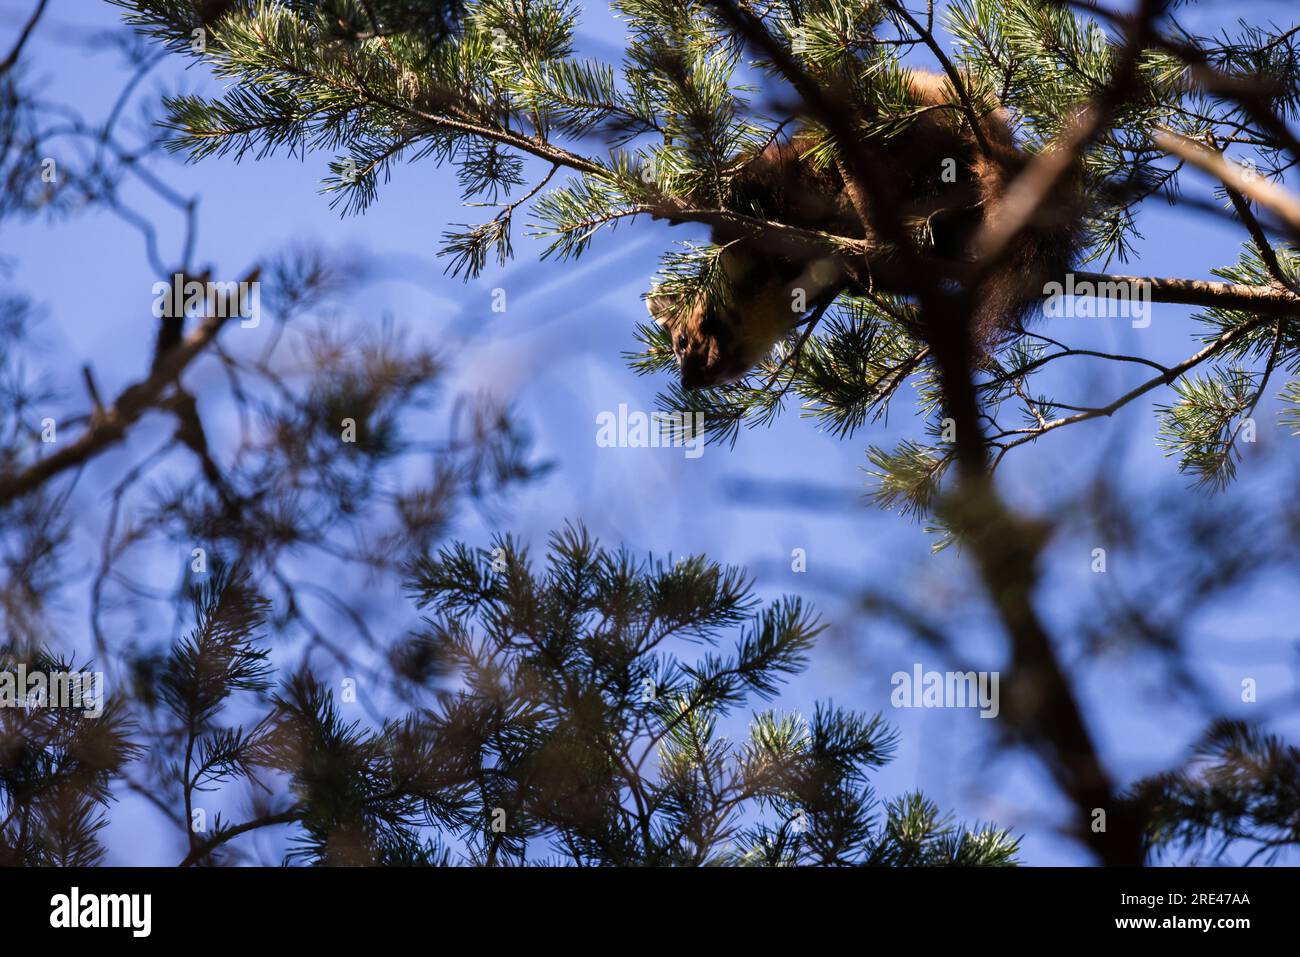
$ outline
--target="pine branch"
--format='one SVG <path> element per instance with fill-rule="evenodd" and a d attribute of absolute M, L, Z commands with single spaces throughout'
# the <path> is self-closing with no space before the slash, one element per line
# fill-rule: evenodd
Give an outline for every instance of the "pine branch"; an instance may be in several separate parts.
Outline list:
<path fill-rule="evenodd" d="M 25 23 L 10 51 L 0 63 L 0 78 L 10 71 L 17 62 L 27 42 L 40 20 L 49 0 L 38 0 L 36 7 Z"/>
<path fill-rule="evenodd" d="M 226 843 L 245 833 L 262 828 L 301 821 L 303 812 L 296 808 L 275 814 L 267 815 L 231 826 L 223 828 L 208 839 L 194 845 L 180 862 L 178 867 L 188 867 L 197 865 Z"/>
<path fill-rule="evenodd" d="M 1300 296 L 1286 288 L 1273 285 L 1255 285 L 1192 279 L 1138 276 L 1075 271 L 1076 282 L 1131 284 L 1130 288 L 1150 288 L 1153 302 L 1240 310 L 1261 315 L 1287 317 L 1300 313 Z"/>
<path fill-rule="evenodd" d="M 1162 385 L 1171 384 L 1182 375 L 1243 339 L 1257 328 L 1267 324 L 1273 318 L 1268 315 L 1260 315 L 1233 328 L 1199 351 L 1161 374 L 1149 379 L 1105 406 L 1052 420 L 1041 426 L 1002 433 L 999 437 L 1010 435 L 1021 436 L 1004 445 L 1002 455 L 1009 449 L 1034 440 L 1047 432 L 1066 426 L 1101 417 L 1108 417 L 1134 400 Z"/>
<path fill-rule="evenodd" d="M 1287 225 L 1294 236 L 1300 237 L 1300 200 L 1278 186 L 1259 176 L 1249 174 L 1236 164 L 1229 163 L 1221 153 L 1209 150 L 1193 140 L 1169 131 L 1159 131 L 1151 138 L 1156 145 L 1216 178 L 1226 186 L 1254 200 L 1280 217 Z"/>
<path fill-rule="evenodd" d="M 150 376 L 125 388 L 102 414 L 94 416 L 86 430 L 73 442 L 19 472 L 0 476 L 0 507 L 39 488 L 51 478 L 69 469 L 82 465 L 116 443 L 123 441 L 129 428 L 150 410 L 157 407 L 169 387 L 177 381 L 187 366 L 212 344 L 229 317 L 215 314 L 206 318 L 178 345 L 167 352 L 154 367 Z M 255 282 L 260 274 L 260 268 L 255 267 L 240 282 Z"/>

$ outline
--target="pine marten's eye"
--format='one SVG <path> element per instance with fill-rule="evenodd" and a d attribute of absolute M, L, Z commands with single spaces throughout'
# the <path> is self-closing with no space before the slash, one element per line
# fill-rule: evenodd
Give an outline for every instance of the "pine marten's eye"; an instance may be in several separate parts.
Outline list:
<path fill-rule="evenodd" d="M 687 342 L 687 337 L 683 334 L 679 334 L 676 339 L 676 348 L 679 352 L 683 352 L 686 350 Z"/>

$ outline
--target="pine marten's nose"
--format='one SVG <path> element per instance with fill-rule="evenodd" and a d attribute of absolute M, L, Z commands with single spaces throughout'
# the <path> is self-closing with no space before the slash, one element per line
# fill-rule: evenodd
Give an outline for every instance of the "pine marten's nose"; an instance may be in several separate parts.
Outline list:
<path fill-rule="evenodd" d="M 692 352 L 685 353 L 681 361 L 681 384 L 684 389 L 690 389 L 706 387 L 713 384 L 714 378 L 713 373 L 708 364 L 707 356 L 700 352 Z"/>

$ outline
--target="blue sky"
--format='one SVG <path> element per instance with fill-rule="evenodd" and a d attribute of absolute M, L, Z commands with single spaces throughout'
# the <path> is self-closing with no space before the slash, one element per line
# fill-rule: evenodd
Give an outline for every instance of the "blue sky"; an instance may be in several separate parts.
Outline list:
<path fill-rule="evenodd" d="M 945 662 L 886 623 L 864 618 L 853 599 L 861 585 L 888 591 L 941 611 L 971 587 L 964 559 L 952 551 L 929 557 L 930 538 L 912 522 L 868 505 L 865 449 L 919 434 L 904 395 L 888 417 L 843 440 L 819 432 L 792 407 L 773 427 L 743 432 L 734 450 L 711 445 L 698 460 L 671 449 L 609 449 L 596 446 L 596 417 L 621 405 L 649 411 L 663 382 L 634 376 L 619 355 L 634 348 L 633 328 L 645 315 L 641 297 L 671 243 L 704 235 L 695 227 L 636 221 L 602 238 L 577 263 L 537 262 L 540 244 L 515 229 L 516 261 L 467 284 L 446 276 L 436 254 L 444 227 L 482 214 L 461 208 L 452 172 L 427 163 L 400 167 L 366 215 L 341 220 L 318 191 L 329 156 L 238 163 L 217 159 L 165 166 L 166 177 L 180 192 L 201 194 L 199 257 L 230 279 L 262 256 L 296 242 L 313 241 L 367 258 L 377 277 L 352 297 L 353 314 L 375 321 L 389 313 L 452 360 L 457 387 L 511 398 L 558 470 L 514 499 L 500 526 L 541 547 L 549 530 L 579 518 L 605 543 L 663 555 L 697 553 L 750 568 L 764 597 L 795 591 L 814 603 L 831 626 L 808 671 L 792 682 L 780 705 L 808 709 L 821 700 L 887 716 L 902 732 L 897 760 L 875 778 L 882 797 L 918 787 L 965 820 L 991 820 L 1025 834 L 1023 858 L 1034 865 L 1084 863 L 1087 856 L 1057 832 L 1063 805 L 1038 765 L 1022 757 L 999 756 L 992 729 L 972 711 L 902 711 L 889 708 L 890 675 L 915 664 L 943 670 Z M 1262 574 L 1257 587 L 1199 623 L 1195 668 L 1221 698 L 1188 704 L 1141 655 L 1117 654 L 1089 667 L 1081 695 L 1113 774 L 1125 780 L 1177 762 L 1211 710 L 1251 716 L 1235 698 L 1241 675 L 1258 676 L 1264 701 L 1295 698 L 1295 629 L 1300 603 L 1294 579 Z M 147 308 L 154 276 L 136 233 L 107 213 L 97 211 L 60 222 L 6 223 L 0 242 L 3 277 L 44 306 L 40 356 L 73 395 L 82 363 L 92 364 L 104 391 L 115 391 L 140 372 L 154 321 Z M 1169 398 L 1159 392 L 1113 417 L 1058 431 L 1010 456 L 999 474 L 1005 497 L 1025 510 L 1052 513 L 1101 469 L 1136 499 L 1198 495 L 1155 446 L 1153 404 Z M 125 78 L 120 58 L 104 44 L 90 50 L 67 40 L 117 22 L 114 8 L 85 0 L 55 0 L 30 49 L 29 76 L 47 98 L 73 104 L 88 118 L 103 117 Z M 1120 271 L 1202 278 L 1235 259 L 1242 234 L 1219 221 L 1171 210 L 1158 201 L 1142 216 L 1138 260 Z M 1190 309 L 1156 304 L 1151 328 L 1135 331 L 1123 320 L 1058 319 L 1072 343 L 1175 361 L 1196 350 Z M 1054 544 L 1041 610 L 1066 626 L 1098 599 L 1088 565 L 1095 542 L 1066 533 Z M 1261 425 L 1260 448 L 1248 450 L 1241 486 L 1226 494 L 1266 505 L 1294 489 L 1297 444 L 1280 430 Z M 165 422 L 147 422 L 125 450 L 111 451 L 78 491 L 86 567 L 94 560 L 107 482 L 168 434 Z M 172 836 L 152 842 L 148 808 L 128 796 L 109 833 L 112 864 L 170 861 Z M 1109 370 L 1097 381 L 1086 367 L 1070 366 L 1043 380 L 1082 404 L 1118 394 L 1144 377 L 1140 369 Z M 1003 663 L 1004 646 L 987 613 L 974 609 L 961 635 L 961 652 L 983 669 Z M 624 32 L 602 3 L 590 3 L 580 37 L 586 53 L 615 57 Z M 758 503 L 737 494 L 738 483 L 792 483 L 827 492 L 808 507 Z M 141 100 L 176 85 L 211 90 L 209 78 L 171 62 L 136 93 Z M 180 216 L 130 186 L 142 210 L 155 212 L 164 250 L 179 249 Z M 68 643 L 84 633 L 84 599 L 70 586 L 62 619 Z M 30 10 L 28 0 L 0 0 L 0 47 Z M 410 621 L 410 608 L 398 591 L 372 595 L 374 613 Z M 1233 4 L 1186 11 L 1191 26 L 1228 23 Z M 223 388 L 213 367 L 199 365 L 186 380 L 199 395 Z M 1250 19 L 1289 19 L 1282 4 L 1241 6 Z M 488 531 L 471 518 L 460 534 L 482 543 Z M 1142 581 L 1148 569 L 1115 569 L 1121 583 Z M 791 571 L 791 552 L 799 547 L 807 553 L 807 572 Z M 506 289 L 507 311 L 491 312 L 492 289 Z M 1299 722 L 1285 714 L 1276 726 L 1296 736 Z M 239 345 L 257 348 L 265 326 Z M 1266 401 L 1258 414 L 1263 423 L 1277 408 Z"/>

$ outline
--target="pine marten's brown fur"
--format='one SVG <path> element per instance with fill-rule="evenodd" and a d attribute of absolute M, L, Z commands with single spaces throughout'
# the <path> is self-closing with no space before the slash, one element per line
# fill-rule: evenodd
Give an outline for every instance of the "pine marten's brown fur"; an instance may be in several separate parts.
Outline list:
<path fill-rule="evenodd" d="M 808 309 L 834 298 L 857 280 L 878 291 L 906 295 L 916 291 L 916 277 L 907 275 L 895 257 L 884 254 L 854 264 L 792 248 L 774 248 L 771 237 L 753 237 L 737 227 L 714 226 L 712 234 L 731 293 L 727 300 L 686 303 L 653 291 L 646 300 L 651 316 L 670 333 L 684 388 L 707 387 L 739 379 L 787 333 Z M 951 272 L 954 265 L 972 261 L 970 243 L 981 225 L 1002 215 L 1006 187 L 1024 167 L 1029 157 L 1015 145 L 1006 115 L 1001 109 L 984 116 L 980 124 L 989 151 L 982 152 L 963 111 L 953 107 L 945 77 L 916 69 L 909 73 L 910 90 L 923 109 L 902 131 L 880 141 L 874 155 L 894 181 L 887 184 L 913 232 L 920 261 L 934 264 L 936 276 Z M 734 207 L 738 212 L 803 228 L 859 239 L 871 238 L 836 169 L 818 169 L 801 155 L 809 148 L 808 136 L 800 133 L 789 142 L 775 142 L 736 174 Z M 971 318 L 978 341 L 987 344 L 1018 325 L 1047 282 L 1068 269 L 1076 239 L 1069 210 L 1053 208 L 1054 220 L 1036 223 L 1024 231 L 998 271 L 981 286 L 979 311 Z"/>

